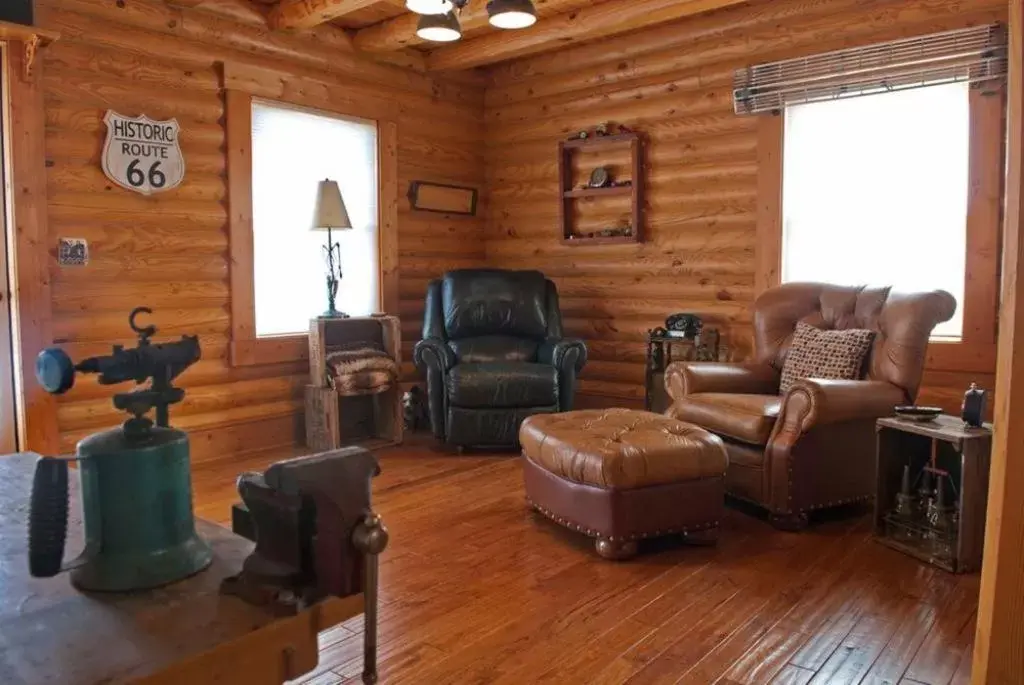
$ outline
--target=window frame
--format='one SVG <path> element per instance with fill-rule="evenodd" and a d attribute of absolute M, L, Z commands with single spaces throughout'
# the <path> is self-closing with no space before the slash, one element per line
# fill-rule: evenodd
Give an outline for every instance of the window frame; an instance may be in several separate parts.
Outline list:
<path fill-rule="evenodd" d="M 312 110 L 330 116 L 346 116 L 375 121 L 377 125 L 378 163 L 378 240 L 380 279 L 380 309 L 388 314 L 397 315 L 398 288 L 397 275 L 398 247 L 397 242 L 398 208 L 397 123 L 379 117 L 379 112 L 353 107 L 342 112 L 304 95 L 308 91 L 298 88 L 269 96 L 234 87 L 225 87 L 225 113 L 227 124 L 227 186 L 229 213 L 229 253 L 230 261 L 231 323 L 229 353 L 232 366 L 249 366 L 308 360 L 308 333 L 261 337 L 256 336 L 252 201 L 252 104 L 254 99 Z M 244 82 L 244 73 L 236 79 L 230 79 L 229 65 L 225 65 L 225 86 L 235 80 Z"/>
<path fill-rule="evenodd" d="M 1002 206 L 1004 175 L 1006 88 L 1004 83 L 981 83 L 971 85 L 969 92 L 969 183 L 962 338 L 958 341 L 933 340 L 929 343 L 925 368 L 930 370 L 990 373 L 994 371 L 999 307 Z M 759 294 L 781 283 L 783 239 L 783 223 L 784 115 L 778 113 L 758 118 L 757 150 L 758 180 L 755 269 L 755 292 Z"/>

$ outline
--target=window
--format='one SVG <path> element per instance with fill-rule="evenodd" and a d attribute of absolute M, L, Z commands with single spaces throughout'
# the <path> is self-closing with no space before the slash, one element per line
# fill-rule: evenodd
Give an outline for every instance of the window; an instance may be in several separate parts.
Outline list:
<path fill-rule="evenodd" d="M 373 121 L 325 115 L 301 109 L 256 101 L 252 103 L 252 216 L 255 313 L 255 331 L 258 338 L 308 332 L 310 320 L 327 309 L 324 249 L 327 233 L 311 231 L 319 180 L 337 180 L 353 229 L 332 231 L 332 238 L 341 245 L 342 279 L 338 290 L 337 309 L 351 315 L 367 315 L 380 309 L 380 277 L 378 247 L 378 160 L 377 127 Z"/>
<path fill-rule="evenodd" d="M 955 297 L 959 306 L 953 319 L 936 327 L 932 337 L 959 339 L 963 333 L 968 212 L 970 123 L 969 86 L 963 82 L 896 92 L 787 107 L 784 136 L 782 281 L 821 281 L 845 284 L 891 285 L 898 290 L 945 289 Z"/>

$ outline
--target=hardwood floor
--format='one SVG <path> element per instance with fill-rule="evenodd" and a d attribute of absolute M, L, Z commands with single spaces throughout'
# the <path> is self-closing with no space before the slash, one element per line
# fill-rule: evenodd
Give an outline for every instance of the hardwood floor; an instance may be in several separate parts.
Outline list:
<path fill-rule="evenodd" d="M 374 501 L 392 535 L 382 562 L 380 666 L 381 683 L 610 684 L 867 684 L 940 685 L 969 683 L 979 576 L 953 576 L 870 541 L 865 514 L 825 521 L 802 533 L 783 533 L 740 511 L 729 510 L 718 547 L 689 547 L 672 540 L 655 542 L 636 560 L 620 564 L 599 559 L 588 542 L 529 512 L 524 503 L 519 460 L 510 455 L 452 455 L 420 443 L 380 452 L 382 474 L 375 480 Z M 193 474 L 198 515 L 227 524 L 237 472 L 263 468 L 282 454 L 199 466 Z M 317 685 L 357 682 L 361 667 L 361 618 L 321 634 L 321 667 L 298 682 Z"/>

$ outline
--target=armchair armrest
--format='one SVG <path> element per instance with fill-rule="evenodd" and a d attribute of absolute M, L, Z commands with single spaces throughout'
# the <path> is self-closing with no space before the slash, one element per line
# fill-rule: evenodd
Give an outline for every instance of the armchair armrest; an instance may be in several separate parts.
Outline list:
<path fill-rule="evenodd" d="M 801 379 L 795 382 L 784 399 L 778 423 L 788 425 L 790 429 L 798 427 L 801 434 L 815 426 L 862 419 L 874 419 L 892 415 L 894 407 L 906 402 L 904 391 L 891 383 L 880 381 L 852 380 Z"/>
<path fill-rule="evenodd" d="M 454 354 L 445 342 L 439 338 L 425 338 L 416 343 L 414 350 L 414 362 L 418 369 L 436 370 L 445 375 L 455 364 L 456 360 Z"/>
<path fill-rule="evenodd" d="M 545 363 L 554 366 L 560 373 L 571 370 L 578 375 L 587 362 L 587 349 L 585 343 L 578 339 L 567 338 L 556 340 L 547 340 L 540 347 L 537 355 L 538 363 Z"/>
<path fill-rule="evenodd" d="M 694 393 L 727 393 L 778 394 L 780 374 L 768 364 L 751 363 L 747 364 L 711 362 L 674 362 L 667 367 L 665 374 L 665 387 L 670 397 L 675 400 Z"/>

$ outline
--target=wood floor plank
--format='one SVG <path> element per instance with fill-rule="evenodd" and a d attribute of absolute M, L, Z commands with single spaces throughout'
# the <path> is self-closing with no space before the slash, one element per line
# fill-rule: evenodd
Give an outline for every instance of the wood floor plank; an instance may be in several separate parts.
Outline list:
<path fill-rule="evenodd" d="M 807 685 L 814 676 L 814 672 L 791 664 L 786 664 L 771 681 L 771 685 Z"/>
<path fill-rule="evenodd" d="M 931 629 L 936 617 L 936 608 L 927 604 L 918 604 L 907 616 L 873 664 L 863 680 L 861 685 L 892 685 L 899 682 Z"/>
<path fill-rule="evenodd" d="M 973 642 L 977 601 L 977 591 L 975 583 L 964 583 L 949 595 L 939 609 L 932 627 L 905 673 L 905 678 L 931 684 L 945 684 L 951 680 L 957 669 L 961 660 Z"/>
<path fill-rule="evenodd" d="M 391 542 L 381 561 L 380 682 L 384 684 L 609 685 L 679 682 L 700 685 L 806 685 L 811 682 L 905 682 L 909 685 L 960 685 L 968 679 L 978 578 L 942 573 L 870 541 L 866 517 L 824 522 L 801 534 L 782 533 L 743 512 L 729 509 L 716 547 L 688 547 L 673 539 L 651 544 L 631 563 L 614 563 L 597 558 L 589 541 L 531 513 L 525 505 L 520 461 L 512 454 L 453 455 L 415 437 L 407 445 L 379 452 L 383 472 L 373 482 L 374 504 L 390 530 Z M 194 470 L 193 481 L 196 509 L 203 516 L 227 523 L 239 471 L 261 469 L 288 454 L 253 454 L 232 463 L 209 462 Z M 320 635 L 321 659 L 318 668 L 300 681 L 306 685 L 337 685 L 358 682 L 362 666 L 362 616 Z"/>

